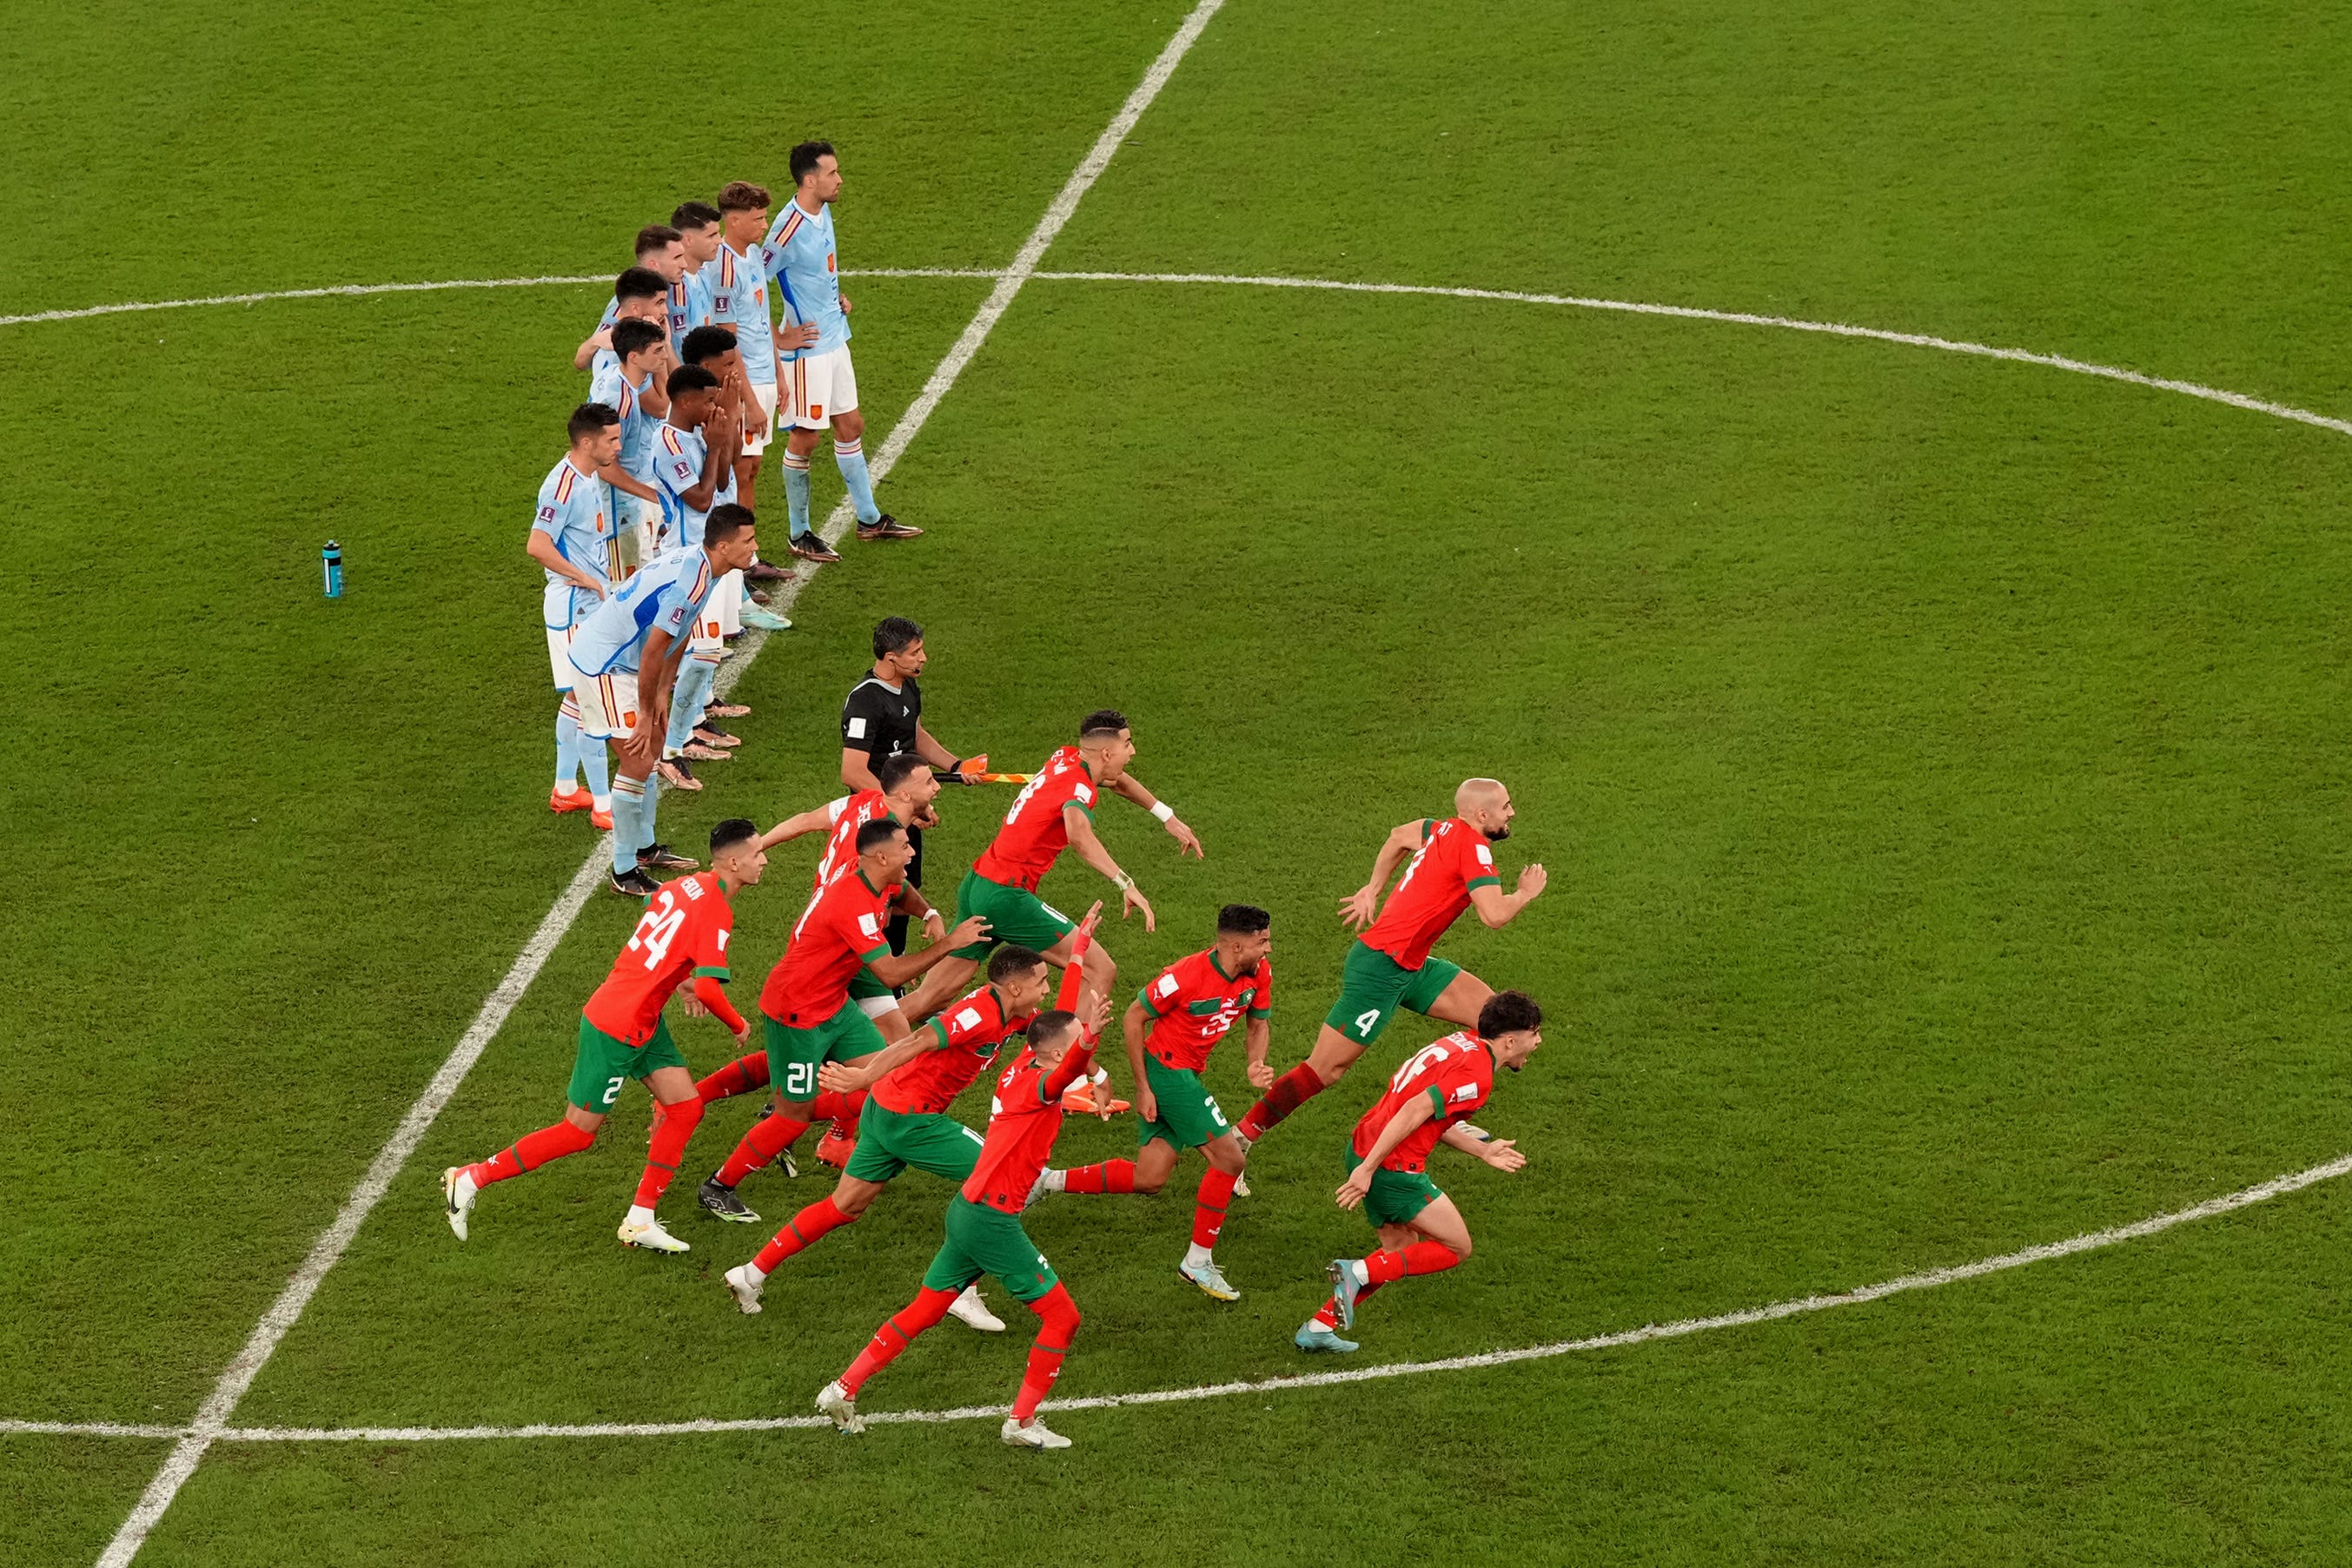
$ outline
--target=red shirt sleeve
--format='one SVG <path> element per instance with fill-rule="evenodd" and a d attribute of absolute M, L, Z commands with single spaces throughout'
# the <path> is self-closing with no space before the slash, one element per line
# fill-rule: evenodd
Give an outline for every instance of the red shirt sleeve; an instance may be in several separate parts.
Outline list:
<path fill-rule="evenodd" d="M 1263 1019 L 1270 1016 L 1272 998 L 1272 976 L 1270 960 L 1262 960 L 1259 967 L 1257 994 L 1249 1010 L 1250 1018 Z"/>

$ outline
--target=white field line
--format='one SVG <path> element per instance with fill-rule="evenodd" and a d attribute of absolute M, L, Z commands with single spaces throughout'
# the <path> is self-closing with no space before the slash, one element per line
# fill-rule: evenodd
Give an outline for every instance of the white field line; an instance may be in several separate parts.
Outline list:
<path fill-rule="evenodd" d="M 1296 1376 L 1047 1401 L 1044 1408 L 1062 1412 L 1175 1403 L 1341 1385 L 1424 1374 L 1477 1369 L 1632 1345 L 1783 1319 L 1931 1289 L 2139 1239 L 2184 1224 L 2210 1218 L 2352 1174 L 2352 1154 L 2317 1166 L 2144 1220 L 1963 1264 L 1915 1273 L 1841 1293 L 1803 1297 L 1718 1315 L 1682 1320 L 1576 1340 L 1423 1362 L 1381 1364 Z M 217 1440 L 249 1442 L 401 1442 L 555 1437 L 594 1438 L 663 1437 L 821 1428 L 831 1424 L 820 1416 L 665 1422 L 449 1427 L 226 1427 L 213 1434 Z M 176 1437 L 182 1428 L 0 1420 L 0 1435 L 37 1434 L 130 1437 Z M 1003 1406 L 866 1413 L 872 1424 L 928 1424 L 1002 1417 Z"/>
<path fill-rule="evenodd" d="M 221 1378 L 99 1560 L 100 1568 L 125 1568 L 212 1444 L 226 1435 L 227 1419 L 404 1164 L 604 878 L 610 851 L 601 840 L 440 1069 Z M 1018 289 L 1223 0 L 1200 0 L 1049 207 L 992 291 L 868 464 L 874 481 L 882 480 L 985 340 Z M 764 636 L 755 632 L 713 686 L 723 695 L 764 647 Z M 813 573 L 805 569 L 778 585 L 771 608 L 788 607 Z M 836 542 L 854 517 L 846 496 L 824 526 L 824 537 Z M 383 286 L 383 292 L 423 286 Z"/>

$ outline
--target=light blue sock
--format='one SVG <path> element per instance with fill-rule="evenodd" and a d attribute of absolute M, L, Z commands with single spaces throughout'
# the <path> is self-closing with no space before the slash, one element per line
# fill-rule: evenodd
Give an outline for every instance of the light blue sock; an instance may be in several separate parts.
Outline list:
<path fill-rule="evenodd" d="M 794 463 L 788 455 L 783 465 L 783 476 L 788 503 L 791 535 L 796 538 L 810 531 L 811 502 L 810 475 L 805 462 Z"/>
<path fill-rule="evenodd" d="M 680 749 L 691 739 L 693 729 L 704 714 L 717 668 L 698 656 L 689 655 L 679 672 L 672 693 L 669 723 L 665 746 L 669 752 Z"/>
<path fill-rule="evenodd" d="M 862 451 L 862 442 L 854 442 L 845 445 L 836 441 L 835 451 L 835 460 L 860 523 L 871 526 L 881 515 L 874 499 L 867 465 Z"/>
<path fill-rule="evenodd" d="M 557 757 L 555 784 L 558 789 L 568 792 L 576 786 L 581 757 L 581 733 L 572 700 L 568 694 L 560 706 L 555 726 Z"/>
<path fill-rule="evenodd" d="M 579 756 L 582 771 L 585 774 L 586 783 L 597 805 L 608 809 L 611 793 L 611 787 L 606 744 L 603 740 L 584 736 L 580 740 Z"/>
<path fill-rule="evenodd" d="M 614 780 L 613 800 L 613 872 L 616 877 L 635 869 L 640 826 L 646 805 L 646 783 L 623 776 Z"/>
<path fill-rule="evenodd" d="M 638 818 L 639 831 L 633 846 L 633 864 L 635 852 L 647 848 L 656 841 L 656 821 L 657 803 L 663 789 L 659 777 L 656 773 L 649 776 L 644 782 L 645 796 Z"/>

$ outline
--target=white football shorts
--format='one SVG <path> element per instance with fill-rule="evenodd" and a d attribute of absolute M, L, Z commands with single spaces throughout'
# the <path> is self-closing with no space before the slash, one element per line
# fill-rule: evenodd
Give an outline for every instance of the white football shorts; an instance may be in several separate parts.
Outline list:
<path fill-rule="evenodd" d="M 775 424 L 779 401 L 779 388 L 776 382 L 752 382 L 751 388 L 766 416 L 757 429 L 747 429 L 743 434 L 743 451 L 747 455 L 755 456 L 763 454 L 770 443 Z"/>
<path fill-rule="evenodd" d="M 845 343 L 824 354 L 804 354 L 779 369 L 784 396 L 781 416 L 784 423 L 804 429 L 825 430 L 834 415 L 856 411 L 859 402 L 849 346 Z"/>
<path fill-rule="evenodd" d="M 579 726 L 583 736 L 609 741 L 626 737 L 638 723 L 638 695 L 636 673 L 616 670 L 603 675 L 590 675 L 572 667 L 572 689 L 579 710 Z"/>

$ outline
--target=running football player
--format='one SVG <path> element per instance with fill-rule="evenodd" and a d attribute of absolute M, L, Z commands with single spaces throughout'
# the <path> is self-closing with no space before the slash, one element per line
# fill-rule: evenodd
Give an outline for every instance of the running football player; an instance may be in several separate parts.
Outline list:
<path fill-rule="evenodd" d="M 692 1076 L 662 1014 L 670 994 L 692 976 L 697 999 L 741 1040 L 751 1028 L 726 999 L 733 894 L 758 883 L 766 860 L 754 823 L 736 818 L 718 823 L 709 838 L 712 869 L 666 883 L 653 896 L 608 976 L 583 1009 L 564 1117 L 483 1162 L 446 1169 L 442 1178 L 447 1222 L 462 1242 L 480 1189 L 588 1148 L 627 1082 L 642 1081 L 667 1112 L 655 1129 L 649 1157 L 617 1237 L 625 1245 L 672 1253 L 690 1249 L 661 1227 L 655 1207 L 671 1180 L 701 1113 Z"/>
<path fill-rule="evenodd" d="M 1237 1129 L 1244 1143 L 1254 1143 L 1309 1099 L 1339 1081 L 1352 1062 L 1380 1036 L 1399 1006 L 1440 1021 L 1473 1025 L 1493 991 L 1484 981 L 1446 959 L 1432 957 L 1430 950 L 1465 909 L 1473 908 L 1489 929 L 1506 925 L 1544 890 L 1548 877 L 1540 863 L 1523 868 L 1513 892 L 1505 895 L 1490 846 L 1508 838 L 1516 810 L 1507 788 L 1493 779 L 1471 779 L 1457 788 L 1451 819 L 1418 819 L 1395 828 L 1381 847 L 1366 884 L 1339 904 L 1341 920 L 1362 931 L 1345 960 L 1339 998 L 1328 1012 L 1308 1059 L 1281 1076 L 1244 1114 Z M 1410 862 L 1383 910 L 1379 902 L 1389 877 L 1409 855 Z"/>
<path fill-rule="evenodd" d="M 1489 1098 L 1498 1067 L 1517 1072 L 1540 1044 L 1541 1009 L 1524 993 L 1505 990 L 1487 998 L 1475 1030 L 1456 1032 L 1419 1051 L 1393 1074 L 1379 1102 L 1358 1122 L 1349 1139 L 1348 1176 L 1334 1196 L 1341 1208 L 1360 1207 L 1378 1231 L 1381 1249 L 1365 1258 L 1337 1260 L 1328 1266 L 1334 1293 L 1294 1335 L 1294 1343 L 1307 1352 L 1349 1353 L 1358 1343 L 1340 1338 L 1365 1297 L 1400 1278 L 1444 1271 L 1465 1260 L 1473 1252 L 1470 1230 L 1455 1205 L 1426 1175 L 1427 1157 L 1440 1141 L 1507 1174 L 1523 1168 L 1528 1159 L 1509 1140 L 1489 1140 L 1465 1124 Z"/>
<path fill-rule="evenodd" d="M 1196 1194 L 1191 1241 L 1178 1274 L 1217 1301 L 1234 1301 L 1240 1293 L 1224 1279 L 1212 1253 L 1245 1165 L 1245 1150 L 1200 1076 L 1216 1042 L 1244 1018 L 1248 1078 L 1260 1090 L 1274 1082 L 1267 1057 L 1272 1000 L 1270 915 L 1252 905 L 1228 904 L 1219 914 L 1214 946 L 1172 963 L 1140 991 L 1123 1015 L 1126 1051 L 1136 1087 L 1139 1155 L 1135 1158 L 1043 1173 L 1041 1192 L 1157 1194 L 1164 1187 L 1182 1149 L 1201 1147 L 1209 1164 Z"/>
<path fill-rule="evenodd" d="M 1040 1449 L 1067 1448 L 1071 1440 L 1048 1429 L 1035 1413 L 1055 1382 L 1082 1319 L 1070 1295 L 1021 1225 L 1019 1216 L 1048 1160 L 1064 1116 L 1064 1093 L 1087 1073 L 1097 1034 L 1108 1016 L 1108 999 L 1097 997 L 1085 1019 L 1061 1009 L 1041 1014 L 1029 1023 L 1028 1046 L 998 1080 L 987 1135 L 972 1172 L 948 1205 L 944 1239 L 914 1301 L 887 1321 L 842 1375 L 821 1390 L 815 1405 L 845 1434 L 865 1429 L 855 1403 L 866 1381 L 946 1314 L 961 1292 L 984 1273 L 992 1274 L 1042 1320 L 1022 1383 L 1000 1436 L 1008 1445 Z"/>
<path fill-rule="evenodd" d="M 1148 810 L 1179 842 L 1179 853 L 1203 857 L 1203 846 L 1191 829 L 1126 769 L 1138 752 L 1126 718 L 1116 711 L 1099 710 L 1080 721 L 1078 742 L 1057 750 L 1013 801 L 992 841 L 961 882 L 957 900 L 957 917 L 983 916 L 991 925 L 988 938 L 957 949 L 902 1005 L 909 1021 L 923 1022 L 961 992 L 993 945 L 1009 940 L 1040 952 L 1059 967 L 1074 962 L 1069 938 L 1076 923 L 1038 897 L 1037 887 L 1066 848 L 1070 848 L 1120 890 L 1122 919 L 1140 909 L 1147 932 L 1156 930 L 1156 915 L 1132 877 L 1121 869 L 1095 832 L 1093 820 L 1099 789 L 1108 789 Z M 1085 955 L 1086 989 L 1080 997 L 1080 1010 L 1110 993 L 1116 979 L 1116 966 L 1097 941 Z"/>

